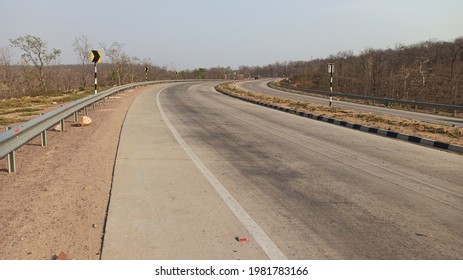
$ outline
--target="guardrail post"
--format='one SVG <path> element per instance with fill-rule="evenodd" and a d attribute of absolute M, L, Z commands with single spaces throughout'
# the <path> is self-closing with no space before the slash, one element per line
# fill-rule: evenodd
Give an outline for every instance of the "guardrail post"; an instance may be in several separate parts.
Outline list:
<path fill-rule="evenodd" d="M 13 151 L 9 153 L 7 157 L 8 165 L 8 172 L 10 173 L 14 173 L 16 172 L 15 155 L 15 151 Z"/>
<path fill-rule="evenodd" d="M 47 131 L 45 130 L 41 132 L 41 146 L 43 147 L 47 146 Z"/>
<path fill-rule="evenodd" d="M 78 111 L 74 112 L 73 116 L 74 114 L 74 123 L 77 123 L 78 119 L 78 112 L 76 112 Z"/>
<path fill-rule="evenodd" d="M 13 150 L 7 155 L 8 173 L 15 173 L 16 171 L 15 153 L 15 151 Z M 5 131 L 7 131 L 11 129 L 11 127 L 5 127 Z"/>
<path fill-rule="evenodd" d="M 84 115 L 87 116 L 88 116 L 87 106 L 85 106 L 84 109 Z"/>
<path fill-rule="evenodd" d="M 60 120 L 60 122 L 61 132 L 65 132 L 65 126 L 64 119 Z"/>
<path fill-rule="evenodd" d="M 47 146 L 47 133 L 46 128 L 45 130 L 41 132 L 41 146 L 43 147 Z M 40 115 L 43 115 L 43 113 L 40 113 Z"/>

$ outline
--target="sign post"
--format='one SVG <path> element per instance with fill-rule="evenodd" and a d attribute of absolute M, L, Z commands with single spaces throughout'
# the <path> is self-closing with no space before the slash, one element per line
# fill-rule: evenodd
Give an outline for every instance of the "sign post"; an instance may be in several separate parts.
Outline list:
<path fill-rule="evenodd" d="M 95 63 L 94 64 L 94 80 L 95 78 L 94 87 L 94 94 L 97 94 L 97 63 L 101 61 L 101 56 L 99 51 L 97 50 L 92 50 L 91 53 L 91 62 Z"/>
<path fill-rule="evenodd" d="M 328 68 L 328 74 L 330 74 L 330 86 L 329 103 L 329 107 L 331 110 L 332 106 L 332 91 L 333 77 L 334 67 L 334 63 L 329 63 L 327 64 Z"/>
<path fill-rule="evenodd" d="M 145 66 L 144 70 L 145 68 L 145 82 L 147 82 L 148 78 L 148 73 L 149 69 L 148 66 Z"/>

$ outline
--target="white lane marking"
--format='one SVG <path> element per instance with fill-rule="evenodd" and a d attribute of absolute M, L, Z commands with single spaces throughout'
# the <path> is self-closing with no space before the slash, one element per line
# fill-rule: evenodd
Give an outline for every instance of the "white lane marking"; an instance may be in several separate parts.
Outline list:
<path fill-rule="evenodd" d="M 209 182 L 238 219 L 261 247 L 270 259 L 275 260 L 286 260 L 287 258 L 262 229 L 241 206 L 228 191 L 208 168 L 204 164 L 183 139 L 168 119 L 163 110 L 159 100 L 160 95 L 164 89 L 163 89 L 158 92 L 156 99 L 159 111 L 166 124 L 176 139 L 197 167 Z"/>

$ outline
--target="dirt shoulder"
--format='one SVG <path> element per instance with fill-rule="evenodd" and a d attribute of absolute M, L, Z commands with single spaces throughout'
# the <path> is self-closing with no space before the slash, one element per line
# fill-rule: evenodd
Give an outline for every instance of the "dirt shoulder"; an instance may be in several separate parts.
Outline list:
<path fill-rule="evenodd" d="M 99 259 L 107 207 L 110 193 L 114 162 L 121 128 L 128 108 L 136 96 L 148 88 L 144 87 L 123 92 L 109 99 L 94 110 L 90 109 L 88 113 L 92 121 L 91 125 L 84 127 L 72 126 L 72 117 L 66 123 L 66 132 L 62 133 L 53 131 L 48 132 L 48 147 L 41 147 L 39 137 L 17 150 L 16 155 L 18 172 L 14 174 L 6 173 L 6 159 L 0 161 L 0 243 L 0 259 L 49 259 L 63 252 L 71 259 Z"/>
<path fill-rule="evenodd" d="M 327 107 L 289 99 L 273 97 L 257 92 L 250 92 L 241 90 L 230 84 L 220 84 L 220 89 L 225 91 L 230 94 L 254 100 L 268 103 L 295 110 L 348 122 L 370 127 L 397 132 L 441 142 L 463 146 L 463 128 L 453 127 L 443 125 L 433 124 L 425 122 L 402 118 L 362 112 L 349 110 L 345 110 L 338 108 L 331 109 Z"/>

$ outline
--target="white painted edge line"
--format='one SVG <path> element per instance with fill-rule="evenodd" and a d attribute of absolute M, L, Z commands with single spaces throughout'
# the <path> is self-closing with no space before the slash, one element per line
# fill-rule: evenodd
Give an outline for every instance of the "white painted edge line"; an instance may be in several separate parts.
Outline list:
<path fill-rule="evenodd" d="M 209 182 L 223 200 L 238 219 L 261 247 L 271 260 L 286 260 L 287 258 L 262 229 L 241 206 L 215 176 L 204 164 L 183 139 L 168 119 L 163 110 L 159 98 L 164 88 L 157 93 L 156 99 L 158 108 L 163 119 L 166 124 L 176 139 L 197 167 Z"/>

